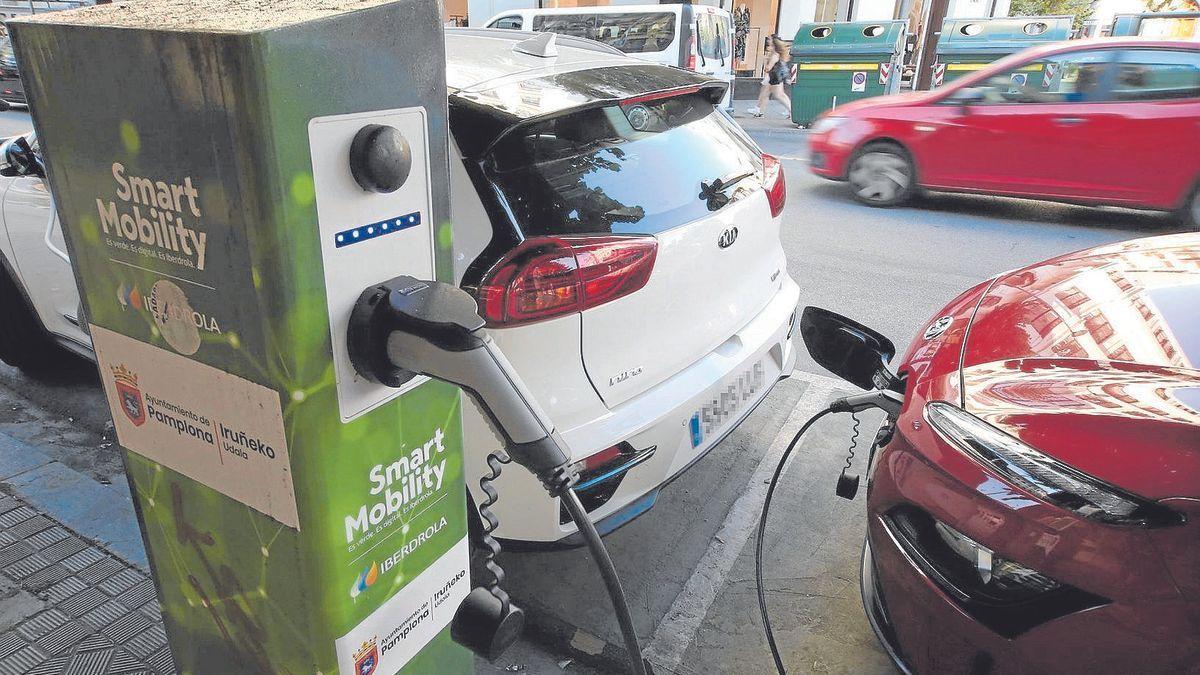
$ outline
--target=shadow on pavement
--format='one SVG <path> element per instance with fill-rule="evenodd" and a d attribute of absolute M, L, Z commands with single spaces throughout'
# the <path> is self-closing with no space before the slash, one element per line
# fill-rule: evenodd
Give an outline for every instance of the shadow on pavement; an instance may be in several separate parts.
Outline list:
<path fill-rule="evenodd" d="M 1164 234 L 1185 229 L 1182 224 L 1169 213 L 1109 207 L 1093 207 L 1041 200 L 954 193 L 927 192 L 916 196 L 910 206 L 926 210 L 1002 219 L 1014 219 L 1093 227 L 1133 229 L 1155 234 Z"/>

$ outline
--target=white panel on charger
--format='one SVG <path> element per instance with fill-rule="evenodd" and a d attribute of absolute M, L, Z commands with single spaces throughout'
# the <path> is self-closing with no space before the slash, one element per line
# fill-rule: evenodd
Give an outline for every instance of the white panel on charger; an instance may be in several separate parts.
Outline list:
<path fill-rule="evenodd" d="M 435 248 L 426 118 L 425 109 L 418 107 L 312 118 L 308 126 L 325 283 L 333 348 L 336 384 L 341 418 L 344 423 L 427 381 L 426 377 L 417 377 L 397 389 L 370 382 L 357 373 L 350 362 L 346 346 L 348 321 L 355 301 L 366 287 L 405 274 L 421 279 L 435 279 Z M 411 148 L 412 168 L 406 181 L 396 192 L 381 194 L 364 190 L 352 177 L 348 151 L 357 132 L 368 124 L 390 125 L 401 131 Z"/>

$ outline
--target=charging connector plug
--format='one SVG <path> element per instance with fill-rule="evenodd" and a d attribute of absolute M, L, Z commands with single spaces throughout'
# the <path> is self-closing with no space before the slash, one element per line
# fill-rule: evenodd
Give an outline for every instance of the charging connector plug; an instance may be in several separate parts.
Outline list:
<path fill-rule="evenodd" d="M 836 399 L 829 406 L 830 412 L 848 412 L 855 413 L 874 408 L 883 410 L 890 419 L 894 420 L 899 416 L 904 400 L 902 394 L 889 390 L 878 389 Z"/>

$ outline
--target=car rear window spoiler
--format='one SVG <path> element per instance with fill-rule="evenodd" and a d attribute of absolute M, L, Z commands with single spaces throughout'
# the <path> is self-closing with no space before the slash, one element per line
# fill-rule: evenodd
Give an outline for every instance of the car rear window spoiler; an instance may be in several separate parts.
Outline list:
<path fill-rule="evenodd" d="M 449 111 L 458 147 L 467 157 L 481 158 L 502 138 L 516 128 L 588 109 L 625 103 L 632 103 L 698 93 L 717 105 L 724 97 L 729 83 L 689 71 L 650 64 L 622 64 L 546 75 L 513 82 L 508 81 L 489 89 L 456 91 L 449 95 Z"/>

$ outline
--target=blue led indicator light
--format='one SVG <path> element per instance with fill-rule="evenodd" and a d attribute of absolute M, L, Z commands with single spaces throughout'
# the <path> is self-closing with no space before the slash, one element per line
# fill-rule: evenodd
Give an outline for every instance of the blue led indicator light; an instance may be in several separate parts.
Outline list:
<path fill-rule="evenodd" d="M 421 216 L 420 212 L 416 212 L 373 223 L 362 225 L 335 233 L 335 247 L 339 248 L 416 226 L 421 223 Z"/>

